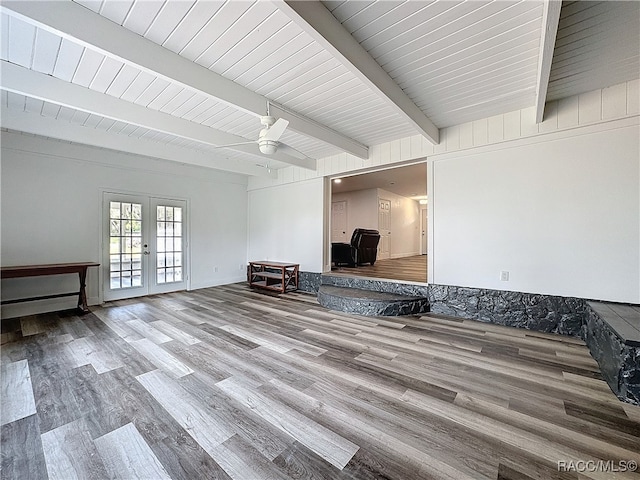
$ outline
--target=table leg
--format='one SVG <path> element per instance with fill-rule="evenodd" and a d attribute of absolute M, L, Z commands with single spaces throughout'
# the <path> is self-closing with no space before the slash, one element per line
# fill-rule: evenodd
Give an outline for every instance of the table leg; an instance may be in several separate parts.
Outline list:
<path fill-rule="evenodd" d="M 79 276 L 80 286 L 78 301 L 78 308 L 84 313 L 90 313 L 87 305 L 86 288 L 86 283 L 87 269 L 86 267 L 78 272 Z"/>

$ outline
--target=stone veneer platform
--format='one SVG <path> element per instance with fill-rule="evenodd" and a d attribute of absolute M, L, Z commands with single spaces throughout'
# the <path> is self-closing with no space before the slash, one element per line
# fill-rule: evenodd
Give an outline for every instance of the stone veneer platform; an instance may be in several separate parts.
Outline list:
<path fill-rule="evenodd" d="M 326 308 L 362 315 L 373 316 L 390 316 L 419 314 L 429 311 L 428 299 L 424 297 L 403 295 L 395 293 L 383 292 L 346 287 L 327 285 L 321 285 L 318 292 L 318 302 Z"/>
<path fill-rule="evenodd" d="M 318 293 L 318 300 L 320 304 L 330 309 L 371 316 L 388 316 L 407 315 L 425 313 L 430 310 L 427 289 L 427 285 L 404 283 L 394 281 L 371 278 L 360 278 L 322 274 Z"/>
<path fill-rule="evenodd" d="M 592 355 L 598 363 L 602 374 L 612 390 L 621 400 L 640 405 L 640 306 L 625 305 L 619 304 L 588 301 L 585 318 L 582 328 L 582 336 L 589 348 Z"/>

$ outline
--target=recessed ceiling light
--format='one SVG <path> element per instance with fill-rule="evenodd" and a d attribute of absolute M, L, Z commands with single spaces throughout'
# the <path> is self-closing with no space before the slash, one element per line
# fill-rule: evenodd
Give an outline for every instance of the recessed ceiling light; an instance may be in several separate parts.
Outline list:
<path fill-rule="evenodd" d="M 336 178 L 335 180 L 334 178 L 334 183 L 338 184 L 342 182 L 342 179 L 338 178 Z"/>

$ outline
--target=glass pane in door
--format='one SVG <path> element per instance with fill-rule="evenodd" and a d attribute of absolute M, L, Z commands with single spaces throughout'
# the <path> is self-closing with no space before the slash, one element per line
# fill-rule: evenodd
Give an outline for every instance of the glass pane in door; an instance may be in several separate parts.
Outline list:
<path fill-rule="evenodd" d="M 109 276 L 111 289 L 119 289 L 143 286 L 142 271 L 142 205 L 138 203 L 121 202 L 111 201 L 109 205 L 109 258 Z"/>
<path fill-rule="evenodd" d="M 182 207 L 159 205 L 156 207 L 157 217 L 156 242 L 156 280 L 157 284 L 163 284 L 183 281 L 182 268 L 182 222 Z"/>

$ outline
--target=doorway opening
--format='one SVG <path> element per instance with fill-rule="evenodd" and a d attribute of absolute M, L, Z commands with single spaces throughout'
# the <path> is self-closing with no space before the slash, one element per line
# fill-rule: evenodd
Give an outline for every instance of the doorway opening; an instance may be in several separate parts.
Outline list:
<path fill-rule="evenodd" d="M 428 240 L 427 221 L 427 162 L 420 162 L 415 164 L 382 170 L 363 174 L 340 177 L 340 182 L 332 181 L 330 190 L 331 206 L 330 223 L 331 243 L 350 243 L 353 231 L 357 229 L 369 229 L 378 230 L 380 237 L 377 249 L 377 257 L 373 265 L 366 263 L 353 267 L 331 261 L 331 273 L 335 275 L 357 277 L 371 277 L 390 280 L 427 283 L 427 244 Z"/>

